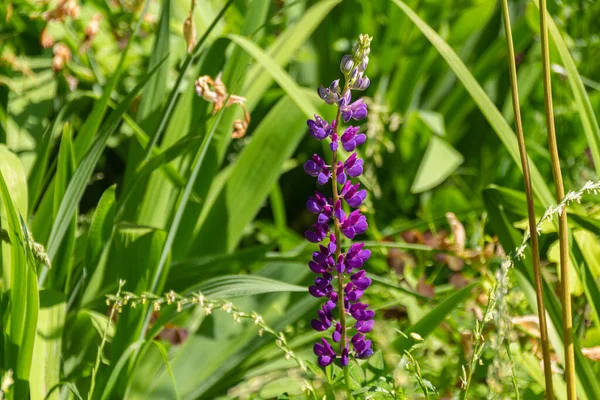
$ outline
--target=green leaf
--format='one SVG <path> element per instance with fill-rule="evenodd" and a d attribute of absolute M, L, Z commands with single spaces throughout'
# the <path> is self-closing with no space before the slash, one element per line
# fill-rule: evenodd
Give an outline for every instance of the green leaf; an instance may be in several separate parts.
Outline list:
<path fill-rule="evenodd" d="M 102 250 L 109 239 L 112 233 L 115 210 L 115 192 L 116 186 L 112 185 L 102 195 L 94 212 L 91 222 L 87 237 L 85 260 L 86 265 L 91 268 L 95 268 L 100 258 Z"/>
<path fill-rule="evenodd" d="M 71 180 L 66 190 L 53 225 L 47 247 L 47 252 L 51 262 L 55 256 L 67 230 L 71 223 L 72 217 L 85 190 L 95 167 L 101 156 L 109 136 L 115 131 L 123 114 L 129 107 L 132 102 L 151 76 L 156 72 L 158 66 L 140 80 L 136 86 L 121 103 L 117 109 L 113 111 L 101 129 L 90 149 L 82 159 Z M 43 279 L 39 282 L 42 283 Z"/>
<path fill-rule="evenodd" d="M 434 135 L 430 139 L 427 149 L 419 167 L 417 174 L 411 188 L 412 193 L 420 193 L 431 189 L 442 183 L 447 178 L 461 165 L 464 160 L 461 154 L 450 145 L 440 138 Z"/>
<path fill-rule="evenodd" d="M 72 136 L 70 125 L 67 122 L 64 127 L 58 155 L 57 170 L 54 182 L 53 220 L 56 218 L 61 201 L 64 197 L 66 189 L 73 175 L 76 165 L 75 157 L 73 149 Z M 70 223 L 65 234 L 65 238 L 62 242 L 52 262 L 56 267 L 49 272 L 49 276 L 48 285 L 55 289 L 63 289 L 71 271 L 72 258 L 75 242 L 77 226 L 77 208 L 73 212 Z"/>
<path fill-rule="evenodd" d="M 248 275 L 249 276 L 232 275 L 230 276 L 224 276 L 208 280 L 197 286 L 197 289 L 207 297 L 217 299 L 227 299 L 267 293 L 282 292 L 307 292 L 307 288 L 302 286 L 294 285 L 264 277 Z M 197 290 L 191 290 L 192 292 Z"/>
<path fill-rule="evenodd" d="M 313 105 L 304 93 L 286 72 L 280 66 L 275 60 L 253 42 L 241 36 L 231 34 L 227 36 L 252 56 L 258 62 L 263 66 L 294 102 L 307 118 L 312 118 L 317 113 L 317 109 Z"/>
<path fill-rule="evenodd" d="M 62 337 L 66 316 L 66 306 L 64 294 L 51 290 L 44 290 L 40 292 L 40 308 L 38 317 L 37 332 L 34 348 L 34 358 L 40 361 L 33 364 L 30 374 L 30 395 L 32 400 L 59 400 L 59 393 L 57 390 L 48 390 L 60 384 L 61 370 L 61 361 Z"/>
<path fill-rule="evenodd" d="M 108 399 L 120 375 L 128 360 L 132 353 L 141 347 L 144 341 L 138 341 L 133 343 L 122 353 L 114 367 L 111 373 L 102 393 L 101 400 L 105 400 Z"/>
<path fill-rule="evenodd" d="M 157 347 L 159 351 L 172 382 L 173 388 L 175 395 L 176 400 L 182 400 L 177 386 L 177 383 L 172 371 L 171 366 L 166 348 L 158 341 L 153 341 L 153 344 Z"/>
<path fill-rule="evenodd" d="M 14 370 L 15 384 L 9 395 L 14 399 L 26 398 L 29 390 L 28 385 L 30 375 L 38 314 L 39 301 L 35 273 L 27 262 L 25 241 L 19 217 L 18 207 L 22 215 L 26 215 L 27 209 L 27 193 L 26 178 L 18 158 L 7 149 L 4 145 L 0 145 L 0 213 L 8 223 L 5 227 L 11 244 L 1 242 L 3 267 L 2 271 L 3 293 L 10 292 L 6 326 L 3 368 Z"/>
<path fill-rule="evenodd" d="M 340 0 L 324 0 L 317 3 L 303 13 L 302 17 L 293 27 L 289 27 L 282 32 L 269 47 L 266 51 L 268 55 L 272 57 L 274 62 L 283 67 L 296 55 L 300 47 L 306 44 L 309 37 L 334 7 L 342 1 Z M 255 64 L 250 69 L 248 73 L 249 78 L 246 91 L 248 98 L 247 106 L 251 111 L 255 107 L 271 84 L 273 79 L 272 74 L 263 67 L 262 64 Z"/>
<path fill-rule="evenodd" d="M 423 338 L 427 337 L 448 315 L 470 296 L 473 288 L 479 283 L 475 282 L 463 288 L 445 299 L 405 332 L 408 337 L 401 335 L 396 339 L 392 343 L 397 352 L 402 352 L 410 348 L 411 344 L 410 333 L 417 333 Z"/>
<path fill-rule="evenodd" d="M 445 41 L 424 21 L 408 6 L 402 0 L 392 0 L 409 18 L 419 29 L 437 50 L 457 76 L 471 96 L 506 148 L 517 166 L 521 168 L 520 158 L 517 141 L 514 133 L 490 98 L 475 79 L 461 59 Z M 533 188 L 536 195 L 544 205 L 549 205 L 553 203 L 553 197 L 537 167 L 530 162 L 530 168 Z"/>
<path fill-rule="evenodd" d="M 278 102 L 261 122 L 254 132 L 252 140 L 240 155 L 228 180 L 213 205 L 205 204 L 207 214 L 205 222 L 201 217 L 198 221 L 199 231 L 192 249 L 196 254 L 205 254 L 234 251 L 247 224 L 251 222 L 268 196 L 273 186 L 278 180 L 283 163 L 292 155 L 306 130 L 304 122 L 305 117 L 287 95 Z"/>

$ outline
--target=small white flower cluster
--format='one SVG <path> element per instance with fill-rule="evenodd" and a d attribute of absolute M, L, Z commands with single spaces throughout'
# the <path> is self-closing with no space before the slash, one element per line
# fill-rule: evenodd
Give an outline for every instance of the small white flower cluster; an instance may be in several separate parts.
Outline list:
<path fill-rule="evenodd" d="M 561 216 L 566 207 L 575 202 L 580 203 L 584 194 L 592 194 L 596 195 L 600 189 L 600 181 L 588 181 L 577 191 L 569 191 L 565 196 L 561 202 L 554 206 L 548 207 L 539 221 L 536 226 L 537 233 L 541 235 L 541 229 L 543 224 L 548 221 L 551 221 L 555 215 Z M 510 263 L 509 267 L 512 267 L 514 259 L 522 259 L 530 238 L 530 231 L 527 229 L 524 235 L 523 234 L 521 245 L 513 251 L 514 256 L 508 255 L 506 260 Z"/>
<path fill-rule="evenodd" d="M 266 331 L 275 337 L 275 343 L 284 353 L 285 360 L 294 359 L 302 371 L 306 372 L 307 368 L 303 360 L 298 357 L 289 346 L 283 332 L 278 332 L 265 323 L 264 318 L 255 312 L 249 313 L 240 310 L 230 301 L 218 299 L 209 299 L 199 291 L 188 295 L 182 295 L 170 290 L 162 296 L 158 296 L 152 293 L 145 292 L 140 295 L 128 291 L 119 292 L 115 295 L 106 295 L 106 305 L 114 307 L 115 312 L 122 312 L 123 306 L 128 305 L 132 308 L 137 308 L 138 305 L 151 305 L 154 311 L 159 312 L 163 306 L 176 305 L 177 312 L 181 312 L 185 309 L 195 306 L 201 307 L 206 315 L 211 315 L 214 310 L 221 310 L 230 315 L 235 323 L 241 323 L 243 319 L 248 320 L 259 327 L 258 335 L 262 337 Z M 121 281 L 121 287 L 125 282 Z"/>

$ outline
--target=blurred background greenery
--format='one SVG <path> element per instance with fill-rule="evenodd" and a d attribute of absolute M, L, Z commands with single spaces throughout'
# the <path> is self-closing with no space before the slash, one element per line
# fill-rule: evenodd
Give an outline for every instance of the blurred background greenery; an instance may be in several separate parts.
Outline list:
<path fill-rule="evenodd" d="M 268 0 L 198 1 L 192 14 L 194 40 L 183 32 L 192 5 L 190 0 L 137 0 L 39 1 L 5 0 L 0 6 L 0 143 L 4 144 L 0 168 L 26 232 L 45 247 L 53 266 L 49 270 L 34 260 L 24 260 L 19 271 L 8 244 L 3 244 L 3 330 L 8 333 L 17 315 L 13 305 L 20 296 L 30 311 L 24 329 L 40 338 L 41 326 L 58 329 L 58 339 L 38 339 L 33 347 L 20 335 L 4 333 L 4 343 L 22 343 L 17 353 L 5 350 L 0 372 L 13 368 L 26 389 L 16 382 L 16 394 L 43 399 L 54 385 L 50 398 L 76 398 L 76 392 L 88 393 L 98 346 L 106 329 L 108 335 L 93 397 L 142 399 L 239 397 L 270 398 L 286 393 L 300 396 L 308 385 L 320 396 L 333 396 L 337 386 L 325 373 L 301 371 L 292 360 L 286 360 L 272 337 L 259 338 L 252 324 L 236 324 L 226 312 L 205 316 L 201 309 L 163 309 L 150 336 L 144 310 L 126 308 L 113 323 L 107 316 L 104 295 L 117 293 L 119 279 L 127 280 L 124 290 L 137 294 L 215 290 L 214 299 L 232 300 L 240 310 L 259 312 L 276 331 L 284 331 L 294 352 L 303 360 L 313 360 L 310 320 L 318 304 L 306 292 L 288 293 L 312 281 L 306 264 L 313 249 L 303 242 L 303 233 L 313 222 L 304 202 L 316 187 L 300 166 L 321 148 L 308 136 L 305 121 L 314 109 L 331 119 L 332 110 L 319 102 L 315 89 L 339 77 L 339 61 L 362 32 L 374 36 L 368 73 L 372 85 L 365 93 L 370 113 L 362 128 L 369 138 L 361 154 L 367 169 L 362 183 L 370 192 L 365 210 L 371 227 L 367 240 L 374 254 L 366 269 L 376 280 L 368 301 L 379 311 L 373 340 L 379 353 L 352 378 L 363 388 L 379 387 L 381 398 L 422 396 L 413 364 L 417 361 L 423 378 L 444 398 L 460 394 L 463 369 L 474 374 L 470 397 L 514 398 L 512 375 L 523 398 L 543 398 L 542 376 L 528 257 L 510 275 L 510 291 L 495 291 L 500 260 L 515 248 L 526 225 L 522 175 L 512 152 L 512 112 L 506 47 L 499 1 L 491 0 L 409 0 L 404 2 L 450 46 L 469 70 L 457 71 L 394 0 Z M 551 50 L 557 131 L 566 189 L 576 190 L 598 177 L 600 134 L 595 116 L 600 105 L 600 3 L 590 0 L 549 1 L 549 10 L 560 32 Z M 552 175 L 546 143 L 538 10 L 534 1 L 510 1 L 525 133 L 530 156 L 538 172 L 538 220 L 551 202 Z M 579 359 L 580 398 L 597 399 L 599 364 L 588 360 L 600 344 L 597 299 L 600 249 L 597 198 L 587 194 L 571 220 L 578 249 L 572 290 L 577 341 L 589 356 Z M 232 125 L 245 114 L 238 104 L 213 113 L 213 106 L 194 92 L 195 79 L 220 74 L 229 94 L 243 96 L 251 118 L 244 137 L 232 139 Z M 549 302 L 556 301 L 557 234 L 548 223 L 540 242 Z M 9 291 L 11 275 L 35 265 L 27 282 L 40 282 L 40 293 L 31 285 L 23 292 Z M 399 331 L 419 333 L 426 340 L 411 350 L 412 362 L 403 353 L 409 347 Z M 491 310 L 493 318 L 477 328 L 492 294 L 501 306 Z M 469 365 L 479 335 L 487 338 L 479 362 Z M 557 371 L 561 368 L 560 334 L 552 331 Z M 8 230 L 15 228 L 5 202 L 0 226 Z M 138 338 L 154 336 L 159 345 L 135 348 Z M 556 373 L 558 398 L 565 397 L 560 374 Z M 30 359 L 29 366 L 17 365 L 13 354 Z M 190 41 L 199 45 L 193 58 L 186 53 Z M 568 48 L 572 58 L 566 59 L 560 47 Z"/>

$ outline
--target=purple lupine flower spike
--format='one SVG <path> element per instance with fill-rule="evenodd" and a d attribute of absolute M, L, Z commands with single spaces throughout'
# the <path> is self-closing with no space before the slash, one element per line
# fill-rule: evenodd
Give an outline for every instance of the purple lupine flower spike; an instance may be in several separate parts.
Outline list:
<path fill-rule="evenodd" d="M 316 318 L 311 321 L 312 329 L 321 332 L 330 332 L 332 342 L 339 345 L 336 351 L 324 337 L 313 346 L 320 366 L 327 366 L 335 361 L 342 367 L 346 367 L 352 358 L 359 359 L 367 358 L 373 354 L 372 343 L 363 336 L 373 329 L 375 313 L 361 299 L 372 282 L 362 268 L 372 253 L 361 243 L 353 243 L 343 252 L 342 234 L 350 240 L 365 233 L 368 227 L 367 219 L 359 210 L 367 198 L 367 191 L 360 188 L 360 184 L 351 181 L 363 173 L 364 162 L 355 151 L 358 147 L 366 142 L 366 135 L 359 132 L 359 127 L 348 126 L 342 134 L 338 133 L 339 118 L 345 122 L 365 119 L 368 113 L 366 103 L 361 99 L 352 99 L 351 90 L 366 90 L 371 82 L 365 74 L 369 59 L 371 37 L 362 34 L 353 54 L 347 54 L 341 60 L 340 69 L 345 79 L 344 88 L 340 87 L 340 80 L 335 80 L 327 87 L 320 86 L 317 93 L 328 104 L 338 106 L 338 118 L 329 122 L 315 114 L 315 120 L 308 120 L 307 124 L 311 134 L 317 140 L 330 140 L 329 147 L 332 153 L 332 165 L 327 165 L 319 155 L 315 155 L 304 164 L 305 171 L 323 185 L 331 181 L 334 196 L 330 199 L 318 191 L 307 199 L 307 210 L 316 215 L 317 222 L 305 234 L 308 241 L 319 244 L 318 250 L 313 253 L 309 267 L 317 276 L 313 285 L 308 288 L 312 296 L 325 300 Z M 338 149 L 340 144 L 347 152 L 353 152 L 345 161 L 340 159 Z M 347 214 L 348 208 L 355 209 Z"/>

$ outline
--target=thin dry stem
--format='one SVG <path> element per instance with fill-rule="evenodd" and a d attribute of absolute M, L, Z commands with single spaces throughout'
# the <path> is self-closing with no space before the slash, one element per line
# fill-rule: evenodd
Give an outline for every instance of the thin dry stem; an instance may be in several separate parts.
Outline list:
<path fill-rule="evenodd" d="M 568 258 L 568 236 L 567 215 L 566 208 L 559 216 L 559 238 L 561 281 L 560 295 L 562 306 L 562 315 L 565 367 L 565 378 L 567 385 L 567 400 L 576 400 L 576 391 L 574 355 L 572 324 Z M 543 65 L 543 72 L 545 107 L 548 141 L 555 187 L 557 204 L 561 202 L 565 196 L 556 138 L 553 110 L 551 76 L 547 20 L 547 11 L 546 0 L 540 0 L 540 24 Z"/>
<path fill-rule="evenodd" d="M 530 175 L 527 151 L 523 132 L 518 91 L 518 84 L 515 57 L 508 5 L 508 0 L 503 0 L 502 7 L 504 19 L 504 25 L 507 42 L 510 77 L 515 124 L 526 194 L 529 226 L 531 234 L 531 246 L 533 258 L 534 276 L 542 348 L 545 380 L 546 392 L 546 399 L 550 400 L 554 399 L 553 391 L 551 362 L 550 351 L 550 344 L 548 336 L 543 288 L 536 221 L 534 204 L 534 200 Z"/>

